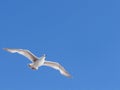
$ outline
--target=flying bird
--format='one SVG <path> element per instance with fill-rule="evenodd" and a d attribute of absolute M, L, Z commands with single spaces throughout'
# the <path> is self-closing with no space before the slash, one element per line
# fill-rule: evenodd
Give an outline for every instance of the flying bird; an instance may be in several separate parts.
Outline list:
<path fill-rule="evenodd" d="M 28 58 L 32 63 L 28 64 L 29 67 L 34 70 L 38 70 L 39 67 L 43 66 L 47 66 L 55 69 L 60 71 L 61 74 L 67 77 L 71 77 L 71 75 L 65 70 L 63 66 L 62 66 L 58 63 L 57 62 L 47 61 L 46 59 L 46 55 L 45 54 L 39 58 L 32 53 L 28 50 L 24 49 L 16 49 L 4 48 L 4 50 L 5 50 L 12 53 L 18 53 Z"/>

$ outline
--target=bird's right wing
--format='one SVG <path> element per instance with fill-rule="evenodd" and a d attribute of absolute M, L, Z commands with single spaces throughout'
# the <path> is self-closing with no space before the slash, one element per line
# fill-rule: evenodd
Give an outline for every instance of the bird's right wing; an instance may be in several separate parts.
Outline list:
<path fill-rule="evenodd" d="M 60 71 L 61 74 L 67 77 L 71 77 L 71 75 L 63 68 L 65 67 L 63 67 L 58 63 L 57 62 L 45 61 L 44 64 L 46 66 L 48 66 Z"/>
<path fill-rule="evenodd" d="M 20 49 L 16 49 L 4 48 L 4 50 L 5 50 L 12 53 L 18 53 L 26 57 L 32 61 L 33 62 L 37 60 L 37 57 L 34 55 L 28 50 Z"/>

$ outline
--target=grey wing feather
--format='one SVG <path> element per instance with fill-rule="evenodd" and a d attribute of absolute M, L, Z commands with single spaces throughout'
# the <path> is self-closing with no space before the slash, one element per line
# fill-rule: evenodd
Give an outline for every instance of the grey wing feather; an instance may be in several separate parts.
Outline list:
<path fill-rule="evenodd" d="M 67 77 L 71 77 L 71 75 L 63 68 L 65 67 L 63 67 L 58 63 L 57 62 L 45 61 L 44 64 L 46 66 L 52 67 L 53 68 L 59 70 L 61 74 Z"/>
<path fill-rule="evenodd" d="M 16 49 L 4 48 L 4 50 L 5 50 L 12 53 L 18 53 L 26 57 L 32 61 L 33 62 L 37 60 L 37 57 L 34 55 L 28 50 L 20 49 Z"/>

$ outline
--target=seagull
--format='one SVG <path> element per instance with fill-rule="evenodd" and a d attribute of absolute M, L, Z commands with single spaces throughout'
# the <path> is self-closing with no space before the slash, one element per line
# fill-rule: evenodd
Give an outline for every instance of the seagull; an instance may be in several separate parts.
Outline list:
<path fill-rule="evenodd" d="M 28 50 L 24 49 L 17 49 L 3 48 L 5 50 L 12 53 L 18 53 L 28 58 L 32 63 L 28 64 L 29 67 L 34 70 L 39 70 L 37 69 L 41 66 L 47 66 L 57 70 L 59 70 L 59 72 L 63 75 L 67 77 L 71 77 L 71 75 L 65 70 L 63 66 L 62 66 L 58 63 L 56 62 L 48 61 L 45 59 L 46 57 L 45 53 L 44 55 L 43 55 L 39 58 L 32 53 Z"/>

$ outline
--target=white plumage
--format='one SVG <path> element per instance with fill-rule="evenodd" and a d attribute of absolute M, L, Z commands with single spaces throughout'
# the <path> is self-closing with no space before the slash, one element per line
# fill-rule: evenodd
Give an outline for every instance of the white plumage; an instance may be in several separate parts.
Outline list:
<path fill-rule="evenodd" d="M 4 50 L 5 50 L 12 53 L 18 53 L 28 58 L 32 63 L 31 63 L 28 65 L 31 69 L 36 70 L 41 66 L 48 66 L 60 71 L 61 74 L 67 77 L 71 77 L 71 75 L 63 68 L 65 67 L 62 67 L 59 63 L 50 61 L 47 61 L 45 60 L 46 56 L 44 55 L 39 58 L 37 57 L 28 50 L 20 49 L 16 49 L 4 48 Z"/>

